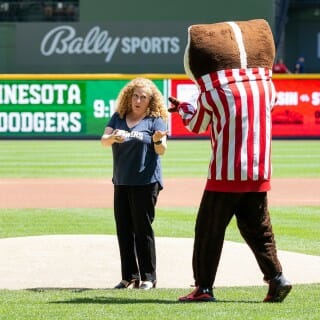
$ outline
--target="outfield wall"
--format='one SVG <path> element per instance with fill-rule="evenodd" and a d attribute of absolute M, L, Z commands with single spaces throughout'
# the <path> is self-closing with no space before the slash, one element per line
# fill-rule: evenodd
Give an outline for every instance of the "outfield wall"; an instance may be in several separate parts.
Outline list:
<path fill-rule="evenodd" d="M 34 75 L 22 74 L 18 75 L 0 75 L 0 139 L 41 139 L 45 138 L 58 139 L 95 139 L 100 137 L 115 108 L 115 101 L 120 90 L 128 81 L 139 75 L 117 74 L 68 74 L 52 75 L 48 74 Z M 272 113 L 273 131 L 273 138 L 320 138 L 320 74 L 309 74 L 307 75 L 275 75 L 273 79 L 277 92 L 277 104 Z M 166 100 L 170 95 L 175 96 L 179 99 L 195 103 L 198 95 L 197 87 L 183 74 L 142 74 L 154 81 L 163 94 Z M 209 137 L 209 130 L 204 134 L 196 135 L 186 130 L 177 114 L 170 114 L 169 125 L 169 135 L 173 138 L 201 138 Z"/>
<path fill-rule="evenodd" d="M 34 73 L 38 74 L 49 73 L 63 74 L 80 73 L 133 73 L 183 73 L 183 55 L 187 39 L 187 29 L 191 24 L 204 23 L 214 23 L 223 21 L 244 20 L 262 18 L 268 21 L 272 29 L 274 28 L 274 1 L 266 0 L 226 0 L 222 1 L 208 0 L 198 0 L 196 4 L 183 0 L 172 0 L 152 1 L 147 0 L 127 1 L 80 0 L 79 5 L 79 21 L 33 21 L 32 19 L 25 21 L 0 22 L 0 73 L 7 74 L 23 73 L 27 74 Z"/>

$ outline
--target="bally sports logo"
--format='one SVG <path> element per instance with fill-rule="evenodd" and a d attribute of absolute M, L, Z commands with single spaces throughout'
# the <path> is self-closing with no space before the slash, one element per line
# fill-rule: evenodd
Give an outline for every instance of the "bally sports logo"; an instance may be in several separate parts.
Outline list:
<path fill-rule="evenodd" d="M 46 33 L 41 42 L 40 51 L 45 56 L 60 55 L 64 54 L 73 55 L 86 54 L 84 55 L 99 54 L 105 54 L 105 61 L 106 63 L 110 62 L 115 53 L 118 48 L 122 54 L 134 54 L 138 53 L 143 54 L 161 55 L 176 54 L 180 53 L 180 40 L 178 37 L 162 36 L 153 36 L 149 37 L 145 36 L 141 37 L 121 37 L 117 36 L 113 37 L 108 30 L 102 30 L 99 26 L 95 26 L 90 29 L 85 36 L 78 35 L 76 30 L 74 27 L 67 25 L 61 25 L 52 29 Z"/>

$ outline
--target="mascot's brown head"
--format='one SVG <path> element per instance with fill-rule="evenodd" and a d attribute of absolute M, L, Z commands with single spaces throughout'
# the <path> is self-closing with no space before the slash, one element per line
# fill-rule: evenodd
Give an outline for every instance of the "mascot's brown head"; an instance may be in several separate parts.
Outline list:
<path fill-rule="evenodd" d="M 242 69 L 259 67 L 272 69 L 275 55 L 275 49 L 273 37 L 269 24 L 264 19 L 255 19 L 255 20 L 228 22 L 223 22 L 211 24 L 203 24 L 191 25 L 188 29 L 188 43 L 185 51 L 184 60 L 185 71 L 189 77 L 195 80 L 206 74 L 228 69 Z"/>

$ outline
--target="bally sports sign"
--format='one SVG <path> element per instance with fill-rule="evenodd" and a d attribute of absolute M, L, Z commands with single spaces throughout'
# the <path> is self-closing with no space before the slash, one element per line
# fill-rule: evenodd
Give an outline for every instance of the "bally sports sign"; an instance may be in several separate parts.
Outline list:
<path fill-rule="evenodd" d="M 83 36 L 78 34 L 74 26 L 62 25 L 50 30 L 44 35 L 40 45 L 40 52 L 45 56 L 62 55 L 60 54 L 77 55 L 81 54 L 90 55 L 97 55 L 104 54 L 104 63 L 108 63 L 111 61 L 117 50 L 121 53 L 127 55 L 134 55 L 138 53 L 145 55 L 170 55 L 180 53 L 180 39 L 175 36 L 145 36 L 141 37 L 117 36 L 113 36 L 111 32 L 102 29 L 98 26 L 95 26 L 89 29 Z"/>
<path fill-rule="evenodd" d="M 171 72 L 178 73 L 183 71 L 183 52 L 186 39 L 185 31 L 187 27 L 186 23 L 177 23 L 173 22 L 159 23 L 146 22 L 128 23 L 113 22 L 100 24 L 78 23 L 42 23 L 39 29 L 39 24 L 31 23 L 18 23 L 16 29 L 16 62 L 22 69 L 27 66 L 37 67 L 53 73 L 65 73 L 69 66 L 73 71 L 76 64 L 78 70 L 91 70 L 88 72 L 111 73 L 167 73 Z"/>

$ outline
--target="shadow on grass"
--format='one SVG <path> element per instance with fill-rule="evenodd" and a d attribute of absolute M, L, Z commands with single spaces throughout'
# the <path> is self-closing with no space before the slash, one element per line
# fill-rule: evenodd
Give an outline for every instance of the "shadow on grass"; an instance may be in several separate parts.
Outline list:
<path fill-rule="evenodd" d="M 195 304 L 221 304 L 225 303 L 227 304 L 231 303 L 233 304 L 237 303 L 252 304 L 259 304 L 264 303 L 260 300 L 227 300 L 218 299 L 212 302 L 184 302 L 178 301 L 178 298 L 169 300 L 170 299 L 150 298 L 140 298 L 134 297 L 130 298 L 126 297 L 111 297 L 100 296 L 96 297 L 82 297 L 48 302 L 51 304 L 113 304 L 117 305 L 136 304 L 178 304 L 182 305 Z M 52 291 L 57 290 L 73 292 L 79 293 L 87 291 L 92 291 L 97 289 L 87 288 L 34 288 L 26 290 L 30 291 L 42 293 L 48 291 Z M 113 289 L 108 288 L 104 289 L 98 289 L 100 290 L 104 290 L 110 293 Z"/>
<path fill-rule="evenodd" d="M 158 298 L 152 299 L 123 298 L 109 297 L 97 297 L 93 298 L 77 298 L 68 300 L 49 302 L 52 304 L 113 304 L 117 305 L 136 304 L 176 304 L 187 305 L 192 304 L 192 305 L 201 303 L 202 304 L 214 304 L 229 303 L 236 304 L 234 303 L 257 304 L 261 304 L 262 301 L 226 300 L 218 300 L 214 302 L 181 302 L 177 300 L 173 300 L 159 299 Z"/>
<path fill-rule="evenodd" d="M 106 297 L 96 297 L 94 298 L 77 298 L 68 300 L 49 302 L 52 304 L 117 304 L 121 305 L 132 304 L 145 304 L 149 303 L 156 304 L 175 304 L 179 303 L 178 301 L 170 300 L 165 300 L 156 298 L 154 299 L 143 299 L 131 298 L 133 299 L 128 298 Z"/>

